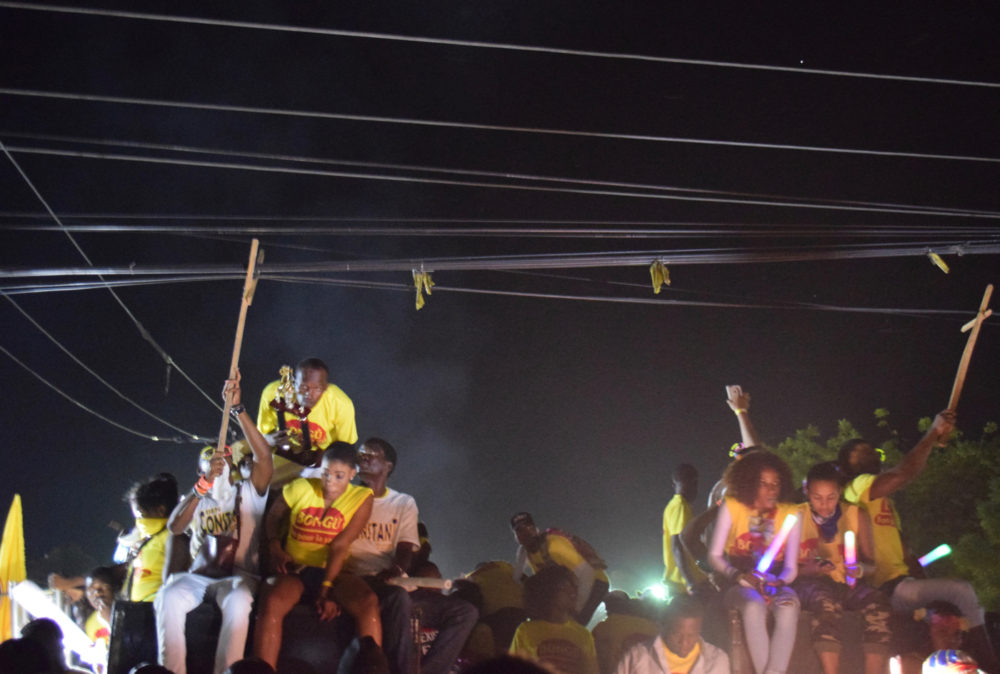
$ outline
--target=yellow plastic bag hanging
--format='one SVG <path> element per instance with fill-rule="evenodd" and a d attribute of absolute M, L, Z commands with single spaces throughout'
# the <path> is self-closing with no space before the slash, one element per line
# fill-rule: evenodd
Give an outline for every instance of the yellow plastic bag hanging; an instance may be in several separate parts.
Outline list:
<path fill-rule="evenodd" d="M 430 272 L 413 270 L 413 276 L 416 293 L 416 299 L 415 304 L 417 311 L 424 307 L 425 301 L 423 295 L 425 291 L 428 296 L 432 294 L 432 288 L 434 285 Z"/>
<path fill-rule="evenodd" d="M 650 267 L 650 272 L 654 294 L 659 294 L 664 283 L 669 286 L 671 283 L 669 272 L 667 268 L 661 260 L 655 260 Z"/>
<path fill-rule="evenodd" d="M 949 266 L 947 264 L 939 255 L 933 252 L 929 251 L 928 256 L 931 262 L 936 266 L 943 272 L 947 274 L 950 272 Z"/>

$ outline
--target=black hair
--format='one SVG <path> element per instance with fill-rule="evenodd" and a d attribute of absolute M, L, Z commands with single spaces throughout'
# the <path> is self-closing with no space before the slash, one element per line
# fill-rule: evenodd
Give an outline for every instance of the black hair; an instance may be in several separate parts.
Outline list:
<path fill-rule="evenodd" d="M 664 615 L 664 624 L 665 632 L 669 632 L 681 619 L 694 618 L 703 619 L 705 611 L 704 606 L 700 600 L 695 597 L 688 595 L 676 595 L 671 600 Z"/>
<path fill-rule="evenodd" d="M 778 475 L 781 483 L 779 497 L 779 501 L 790 502 L 793 496 L 792 475 L 789 465 L 774 453 L 764 450 L 755 450 L 746 454 L 737 461 L 732 462 L 727 469 L 723 478 L 726 483 L 726 495 L 749 507 L 755 501 L 761 473 L 767 469 L 774 470 Z"/>
<path fill-rule="evenodd" d="M 844 476 L 848 478 L 857 477 L 850 465 L 850 457 L 855 448 L 863 444 L 870 444 L 866 440 L 859 438 L 854 438 L 844 443 L 839 449 L 837 461 Z"/>
<path fill-rule="evenodd" d="M 142 512 L 152 512 L 162 506 L 168 515 L 178 502 L 178 485 L 176 477 L 169 473 L 161 473 L 145 481 L 133 484 L 125 493 L 125 500 L 130 503 L 134 503 Z"/>
<path fill-rule="evenodd" d="M 824 481 L 836 483 L 838 488 L 843 485 L 843 477 L 839 465 L 836 461 L 828 461 L 813 465 L 808 471 L 805 482 L 807 486 L 815 481 Z"/>
<path fill-rule="evenodd" d="M 123 583 L 120 573 L 116 571 L 115 567 L 107 566 L 98 566 L 93 569 L 87 574 L 86 578 L 104 582 L 111 586 L 115 594 L 119 591 Z"/>
<path fill-rule="evenodd" d="M 317 358 L 307 358 L 300 361 L 296 366 L 296 370 L 300 371 L 311 370 L 315 370 L 322 371 L 329 376 L 329 370 L 325 362 Z"/>
<path fill-rule="evenodd" d="M 569 582 L 577 586 L 577 577 L 569 570 L 562 566 L 554 564 L 540 569 L 537 573 L 525 580 L 524 587 L 524 607 L 529 617 L 537 619 L 548 614 L 562 582 Z"/>
<path fill-rule="evenodd" d="M 335 441 L 325 450 L 322 459 L 325 464 L 333 461 L 337 461 L 355 467 L 357 458 L 354 446 L 348 443 L 340 441 Z"/>
<path fill-rule="evenodd" d="M 672 480 L 679 482 L 688 482 L 693 480 L 697 480 L 698 476 L 697 470 L 691 464 L 683 463 L 675 467 L 672 473 Z"/>
<path fill-rule="evenodd" d="M 364 441 L 363 446 L 370 446 L 376 449 L 381 449 L 386 459 L 394 465 L 390 471 L 390 476 L 398 463 L 397 452 L 391 443 L 381 438 L 375 437 L 371 437 Z"/>

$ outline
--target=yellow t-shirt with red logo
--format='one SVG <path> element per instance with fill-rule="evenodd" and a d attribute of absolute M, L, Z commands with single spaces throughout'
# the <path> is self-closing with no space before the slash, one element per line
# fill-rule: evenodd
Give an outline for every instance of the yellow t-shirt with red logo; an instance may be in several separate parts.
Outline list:
<path fill-rule="evenodd" d="M 728 497 L 723 501 L 732 519 L 725 546 L 725 554 L 732 565 L 744 572 L 753 570 L 757 562 L 761 557 L 787 517 L 791 515 L 798 515 L 798 504 L 778 503 L 774 510 L 762 513 Z M 771 568 L 774 569 L 777 563 L 784 560 L 784 547 L 777 553 Z"/>
<path fill-rule="evenodd" d="M 844 497 L 848 502 L 857 504 L 867 513 L 871 522 L 874 540 L 876 569 L 871 579 L 871 584 L 877 587 L 900 576 L 908 575 L 909 570 L 905 561 L 904 549 L 900 533 L 900 521 L 891 499 L 885 498 L 870 499 L 870 489 L 878 475 L 872 474 L 863 474 L 854 478 L 845 488 Z"/>
<path fill-rule="evenodd" d="M 94 610 L 86 620 L 84 625 L 87 636 L 93 643 L 102 642 L 106 648 L 110 640 L 110 626 L 103 618 L 98 610 Z"/>
<path fill-rule="evenodd" d="M 374 494 L 370 488 L 351 484 L 328 508 L 324 508 L 324 498 L 321 481 L 317 478 L 299 478 L 283 486 L 283 497 L 290 510 L 289 528 L 284 548 L 296 563 L 319 568 L 325 568 L 328 560 L 328 546 L 345 528 L 365 500 Z"/>
<path fill-rule="evenodd" d="M 680 656 L 674 653 L 664 644 L 663 650 L 669 667 L 670 674 L 689 674 L 700 654 L 701 650 L 699 641 L 691 650 L 687 656 Z"/>
<path fill-rule="evenodd" d="M 358 440 L 353 402 L 341 389 L 333 384 L 329 384 L 307 417 L 310 435 L 310 442 L 312 450 L 325 449 L 334 441 L 341 441 L 353 444 Z M 265 434 L 273 432 L 277 429 L 277 412 L 270 406 L 281 380 L 272 382 L 265 387 L 261 395 L 258 413 L 258 429 Z M 301 433 L 301 422 L 295 415 L 285 412 L 286 427 Z"/>
<path fill-rule="evenodd" d="M 509 649 L 511 654 L 538 661 L 546 667 L 562 674 L 597 674 L 598 670 L 594 641 L 589 631 L 571 619 L 564 623 L 556 623 L 540 620 L 529 620 L 518 626 Z"/>
<path fill-rule="evenodd" d="M 808 503 L 802 503 L 800 507 L 801 532 L 799 562 L 803 563 L 809 560 L 818 558 L 831 562 L 834 566 L 826 574 L 839 583 L 847 583 L 844 550 L 844 533 L 849 530 L 853 531 L 857 537 L 859 530 L 858 518 L 862 515 L 858 506 L 845 503 L 840 504 L 842 514 L 837 523 L 837 530 L 832 540 L 827 541 L 820 535 L 819 528 L 814 520 Z"/>
<path fill-rule="evenodd" d="M 165 563 L 166 547 L 169 536 L 169 531 L 166 526 L 166 519 L 163 518 L 164 526 L 143 545 L 131 563 L 130 576 L 131 589 L 129 599 L 136 602 L 152 602 L 162 584 L 163 567 Z"/>

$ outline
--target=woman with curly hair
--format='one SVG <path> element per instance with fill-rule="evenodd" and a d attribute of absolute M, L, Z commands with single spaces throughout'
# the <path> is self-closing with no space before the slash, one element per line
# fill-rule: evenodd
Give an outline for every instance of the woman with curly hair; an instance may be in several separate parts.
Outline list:
<path fill-rule="evenodd" d="M 791 502 L 792 476 L 787 464 L 771 452 L 759 450 L 748 453 L 728 468 L 723 479 L 726 485 L 726 498 L 718 513 L 709 552 L 709 561 L 715 570 L 725 575 L 732 584 L 725 592 L 726 605 L 741 612 L 750 657 L 757 674 L 781 674 L 786 671 L 794 644 L 800 608 L 799 599 L 788 585 L 796 578 L 801 526 L 798 520 L 790 532 L 785 546 L 775 557 L 770 567 L 762 572 L 755 570 L 758 562 L 786 519 L 796 514 L 798 506 Z M 767 610 L 775 614 L 774 634 L 768 637 Z"/>

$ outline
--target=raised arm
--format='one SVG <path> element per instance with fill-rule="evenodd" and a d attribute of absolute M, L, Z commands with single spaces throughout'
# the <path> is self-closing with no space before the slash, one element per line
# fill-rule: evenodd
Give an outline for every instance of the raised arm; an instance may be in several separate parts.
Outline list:
<path fill-rule="evenodd" d="M 934 447 L 947 441 L 950 434 L 954 429 L 956 414 L 950 410 L 944 410 L 936 416 L 931 426 L 920 440 L 904 457 L 898 465 L 878 475 L 873 482 L 869 492 L 869 499 L 874 499 L 886 497 L 902 488 L 919 476 L 926 466 L 930 454 Z"/>
<path fill-rule="evenodd" d="M 736 415 L 739 423 L 741 434 L 741 439 L 745 447 L 759 446 L 760 442 L 756 429 L 750 419 L 749 411 L 750 403 L 750 395 L 742 390 L 741 385 L 730 385 L 726 386 L 727 396 L 727 403 Z"/>
<path fill-rule="evenodd" d="M 224 399 L 227 394 L 232 396 L 232 412 L 252 449 L 254 461 L 252 466 L 250 479 L 258 493 L 262 495 L 266 493 L 273 474 L 273 459 L 270 445 L 258 428 L 242 403 L 240 385 L 241 375 L 237 369 L 237 377 L 226 381 L 223 390 Z"/>

